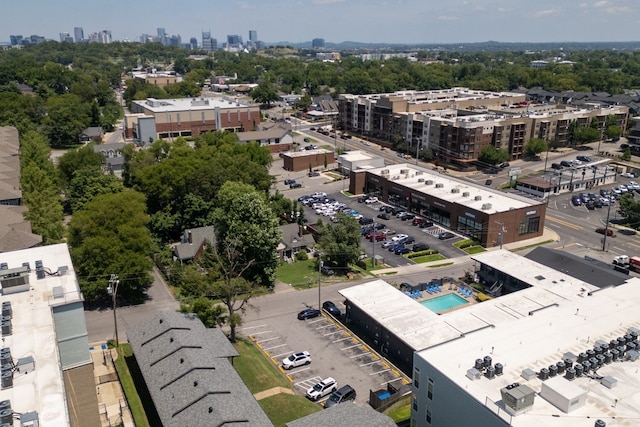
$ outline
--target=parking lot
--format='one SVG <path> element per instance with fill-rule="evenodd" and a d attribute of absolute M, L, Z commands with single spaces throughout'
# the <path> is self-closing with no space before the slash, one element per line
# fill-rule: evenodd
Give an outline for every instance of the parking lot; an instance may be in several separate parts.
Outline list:
<path fill-rule="evenodd" d="M 364 402 L 368 400 L 370 390 L 386 389 L 388 383 L 392 383 L 397 387 L 410 381 L 344 327 L 341 323 L 324 312 L 321 316 L 303 321 L 294 320 L 295 314 L 285 314 L 262 321 L 250 322 L 242 327 L 241 333 L 251 339 L 292 384 L 295 393 L 304 395 L 306 391 L 324 378 L 332 377 L 336 380 L 338 388 L 344 385 L 351 385 L 357 392 L 356 402 Z M 282 360 L 291 354 L 308 350 L 313 360 L 310 364 L 286 370 L 282 368 Z M 327 395 L 317 401 L 322 404 L 331 395 Z M 343 305 L 337 304 L 343 310 Z"/>

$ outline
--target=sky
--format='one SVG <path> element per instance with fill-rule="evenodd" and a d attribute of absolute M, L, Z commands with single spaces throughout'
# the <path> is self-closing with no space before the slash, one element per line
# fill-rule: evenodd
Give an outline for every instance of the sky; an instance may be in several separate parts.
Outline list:
<path fill-rule="evenodd" d="M 103 30 L 111 30 L 113 39 L 139 41 L 141 34 L 156 35 L 158 27 L 163 27 L 168 35 L 180 35 L 184 44 L 193 36 L 201 43 L 201 31 L 209 31 L 219 42 L 226 41 L 226 34 L 239 34 L 247 41 L 249 30 L 257 30 L 259 40 L 271 43 L 286 41 L 296 43 L 322 38 L 329 42 L 353 41 L 369 43 L 401 43 L 414 44 L 482 42 L 488 40 L 503 42 L 563 42 L 640 41 L 640 0 L 634 0 L 316 0 L 139 0 L 135 1 L 113 0 L 99 2 L 94 0 L 30 0 L 29 2 L 5 1 L 0 10 L 0 41 L 8 41 L 10 35 L 38 35 L 57 40 L 61 31 L 73 34 L 74 27 L 83 27 L 85 35 Z"/>

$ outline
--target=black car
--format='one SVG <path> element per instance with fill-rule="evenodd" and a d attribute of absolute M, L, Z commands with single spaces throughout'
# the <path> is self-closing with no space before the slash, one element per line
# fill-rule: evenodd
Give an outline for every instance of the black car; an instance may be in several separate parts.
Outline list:
<path fill-rule="evenodd" d="M 488 185 L 492 185 L 493 182 L 492 179 L 488 179 L 485 181 L 485 185 L 490 186 Z"/>
<path fill-rule="evenodd" d="M 295 182 L 293 183 L 292 183 L 288 186 L 292 189 L 297 188 L 301 188 L 303 184 Z"/>
<path fill-rule="evenodd" d="M 304 310 L 300 312 L 299 312 L 297 316 L 298 320 L 304 320 L 318 317 L 321 313 L 319 309 L 308 308 Z"/>
<path fill-rule="evenodd" d="M 359 220 L 360 225 L 366 225 L 371 224 L 375 221 L 371 218 L 363 217 L 362 216 Z"/>
<path fill-rule="evenodd" d="M 590 200 L 589 201 L 585 203 L 585 207 L 586 206 L 588 210 L 594 210 L 595 208 L 595 207 L 594 203 Z"/>
<path fill-rule="evenodd" d="M 582 199 L 579 197 L 581 196 L 573 195 L 571 198 L 572 204 L 575 206 L 581 206 L 582 204 Z"/>
<path fill-rule="evenodd" d="M 356 399 L 356 391 L 350 385 L 345 385 L 331 395 L 329 399 L 325 402 L 324 409 L 328 408 L 337 404 L 343 403 L 347 401 L 351 401 Z"/>
<path fill-rule="evenodd" d="M 374 222 L 373 227 L 376 230 L 380 230 L 386 228 L 386 225 L 382 223 L 375 223 Z"/>
<path fill-rule="evenodd" d="M 501 164 L 498 166 L 502 169 L 509 167 L 511 165 L 507 162 L 505 162 Z"/>
<path fill-rule="evenodd" d="M 413 247 L 413 251 L 415 252 L 424 251 L 429 249 L 429 245 L 428 245 L 424 243 L 414 243 Z"/>
<path fill-rule="evenodd" d="M 578 156 L 577 155 L 576 159 L 581 161 L 589 163 L 593 161 L 592 160 L 590 157 L 582 155 Z"/>
<path fill-rule="evenodd" d="M 599 200 L 595 200 L 593 203 L 596 208 L 602 208 L 603 206 L 603 205 L 602 201 L 598 199 Z"/>
<path fill-rule="evenodd" d="M 455 236 L 453 233 L 449 232 L 443 232 L 438 235 L 438 239 L 443 240 L 449 239 L 455 237 Z"/>
<path fill-rule="evenodd" d="M 419 228 L 427 228 L 435 226 L 433 225 L 435 224 L 431 221 L 425 221 L 420 223 Z"/>
<path fill-rule="evenodd" d="M 415 214 L 406 212 L 408 213 L 403 214 L 400 218 L 402 221 L 411 220 L 415 218 Z"/>
<path fill-rule="evenodd" d="M 339 308 L 331 301 L 326 301 L 324 302 L 323 303 L 322 308 L 333 316 L 337 318 L 341 317 L 341 312 Z"/>
<path fill-rule="evenodd" d="M 398 242 L 404 244 L 412 244 L 416 241 L 415 240 L 413 237 L 409 236 L 402 239 Z"/>
<path fill-rule="evenodd" d="M 336 274 L 334 270 L 329 267 L 325 265 L 323 265 L 320 269 L 321 273 L 322 273 L 328 276 L 332 276 Z"/>
<path fill-rule="evenodd" d="M 389 220 L 390 219 L 390 215 L 387 213 L 382 213 L 377 215 L 377 218 L 385 220 Z"/>
<path fill-rule="evenodd" d="M 563 169 L 563 166 L 561 164 L 557 163 L 552 163 L 551 166 L 552 169 L 559 170 Z"/>
<path fill-rule="evenodd" d="M 404 212 L 405 212 L 405 209 L 403 208 L 397 207 L 393 207 L 391 211 L 392 214 L 397 216 L 399 213 Z"/>

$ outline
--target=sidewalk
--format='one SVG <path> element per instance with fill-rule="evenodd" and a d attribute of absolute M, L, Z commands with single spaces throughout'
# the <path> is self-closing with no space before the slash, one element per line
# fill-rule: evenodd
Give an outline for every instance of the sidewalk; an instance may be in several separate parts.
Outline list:
<path fill-rule="evenodd" d="M 105 427 L 110 427 L 116 425 L 122 425 L 126 427 L 135 427 L 134 423 L 115 368 L 114 363 L 117 353 L 115 349 L 107 349 L 106 343 L 92 343 L 90 346 L 90 352 L 93 363 L 96 388 L 101 425 Z"/>

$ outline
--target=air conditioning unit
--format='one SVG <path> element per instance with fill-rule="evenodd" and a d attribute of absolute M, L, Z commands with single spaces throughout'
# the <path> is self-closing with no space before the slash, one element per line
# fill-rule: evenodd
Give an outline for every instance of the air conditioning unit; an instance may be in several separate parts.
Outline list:
<path fill-rule="evenodd" d="M 470 195 L 470 193 L 468 192 L 464 192 L 462 193 L 463 197 L 469 197 Z"/>
<path fill-rule="evenodd" d="M 382 171 L 381 169 L 381 175 L 389 175 L 390 173 L 391 172 L 387 169 L 383 169 Z"/>
<path fill-rule="evenodd" d="M 434 183 L 434 181 L 432 180 L 426 180 L 425 183 L 427 185 L 433 185 Z"/>
<path fill-rule="evenodd" d="M 476 201 L 478 201 L 482 200 L 482 196 L 478 195 L 474 197 L 475 202 Z"/>
<path fill-rule="evenodd" d="M 444 185 L 441 183 L 436 183 L 435 186 L 437 188 L 443 188 Z"/>
<path fill-rule="evenodd" d="M 425 181 L 424 178 L 420 178 L 419 177 L 418 182 L 424 182 Z"/>
<path fill-rule="evenodd" d="M 452 188 L 451 191 L 451 193 L 459 193 L 460 191 L 460 189 L 458 188 Z"/>
<path fill-rule="evenodd" d="M 409 170 L 407 169 L 401 169 L 400 172 L 400 174 L 408 174 L 409 172 Z"/>
<path fill-rule="evenodd" d="M 492 208 L 492 204 L 490 203 L 486 203 L 482 205 L 481 209 L 484 210 L 488 210 Z"/>

